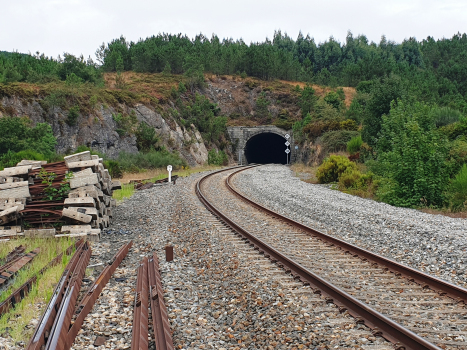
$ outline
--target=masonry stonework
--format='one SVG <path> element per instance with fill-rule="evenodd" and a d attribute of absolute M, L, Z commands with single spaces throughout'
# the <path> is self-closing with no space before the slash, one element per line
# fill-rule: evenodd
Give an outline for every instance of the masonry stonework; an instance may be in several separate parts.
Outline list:
<path fill-rule="evenodd" d="M 263 126 L 256 126 L 250 127 L 244 126 L 226 127 L 232 143 L 232 151 L 234 155 L 234 159 L 240 164 L 248 164 L 245 155 L 245 149 L 248 141 L 253 137 L 259 134 L 264 133 L 274 133 L 283 137 L 285 143 L 285 136 L 287 133 L 290 137 L 288 140 L 291 144 L 289 148 L 291 152 L 289 156 L 290 163 L 294 162 L 296 158 L 295 144 L 292 130 L 284 130 L 275 126 L 271 125 L 267 125 Z M 284 152 L 286 147 L 284 146 Z"/>

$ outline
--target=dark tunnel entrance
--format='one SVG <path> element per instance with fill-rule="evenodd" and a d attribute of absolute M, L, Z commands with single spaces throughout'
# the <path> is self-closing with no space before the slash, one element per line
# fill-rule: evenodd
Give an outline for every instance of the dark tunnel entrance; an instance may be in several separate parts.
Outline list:
<path fill-rule="evenodd" d="M 261 133 L 254 136 L 247 141 L 245 149 L 245 156 L 248 163 L 268 164 L 266 163 L 286 164 L 287 159 L 285 151 L 287 147 L 285 144 L 286 140 L 285 138 L 274 133 Z"/>

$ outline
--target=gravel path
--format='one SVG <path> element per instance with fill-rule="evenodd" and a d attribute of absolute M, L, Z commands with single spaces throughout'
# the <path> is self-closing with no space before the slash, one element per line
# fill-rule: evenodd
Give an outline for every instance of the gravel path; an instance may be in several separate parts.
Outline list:
<path fill-rule="evenodd" d="M 413 209 L 399 208 L 386 204 L 350 195 L 319 185 L 308 184 L 297 179 L 287 166 L 267 165 L 244 171 L 234 178 L 234 185 L 246 195 L 269 208 L 318 230 L 401 262 L 467 288 L 467 221 L 439 215 L 426 214 Z"/>
<path fill-rule="evenodd" d="M 226 229 L 202 206 L 194 192 L 195 183 L 203 175 L 199 174 L 177 180 L 177 185 L 158 187 L 136 193 L 116 208 L 112 227 L 100 242 L 102 260 L 108 259 L 128 238 L 134 241 L 133 247 L 95 304 L 74 344 L 73 349 L 128 349 L 131 344 L 131 330 L 136 269 L 143 256 L 155 249 L 159 257 L 166 304 L 173 333 L 174 346 L 178 349 L 194 350 L 203 349 L 324 349 L 328 348 L 351 349 L 373 349 L 375 344 L 382 344 L 364 326 L 355 324 L 355 320 L 347 315 L 339 313 L 338 309 L 297 282 Z M 169 243 L 174 245 L 175 258 L 173 262 L 165 263 L 164 246 Z M 105 336 L 105 345 L 94 345 L 98 336 Z M 150 350 L 155 348 L 150 341 Z M 96 272 L 89 277 L 95 279 Z"/>

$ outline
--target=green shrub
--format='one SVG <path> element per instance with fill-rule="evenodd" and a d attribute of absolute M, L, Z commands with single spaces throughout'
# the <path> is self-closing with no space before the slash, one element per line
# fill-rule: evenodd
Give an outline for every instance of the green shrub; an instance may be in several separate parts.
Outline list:
<path fill-rule="evenodd" d="M 256 102 L 256 108 L 255 112 L 258 117 L 262 118 L 266 118 L 270 117 L 270 113 L 269 112 L 268 107 L 270 104 L 269 100 L 266 98 L 266 94 L 263 90 L 259 95 L 255 102 Z"/>
<path fill-rule="evenodd" d="M 467 135 L 467 119 L 462 119 L 458 122 L 457 122 L 443 126 L 439 128 L 439 132 L 443 135 L 445 135 L 450 140 L 454 140 L 465 135 Z"/>
<path fill-rule="evenodd" d="M 185 93 L 187 91 L 186 87 L 184 83 L 180 81 L 179 84 L 178 88 L 178 92 L 181 94 Z"/>
<path fill-rule="evenodd" d="M 342 101 L 338 93 L 334 92 L 330 92 L 324 97 L 324 101 L 330 105 L 334 108 L 338 109 L 341 107 L 342 103 Z"/>
<path fill-rule="evenodd" d="M 152 149 L 156 149 L 158 144 L 159 140 L 158 136 L 157 136 L 154 128 L 149 126 L 148 124 L 143 121 L 139 125 L 137 130 L 135 134 L 137 141 L 138 150 L 147 152 Z"/>
<path fill-rule="evenodd" d="M 208 152 L 208 164 L 211 165 L 219 165 L 217 166 L 223 165 L 227 165 L 228 163 L 228 159 L 227 154 L 223 151 L 218 151 L 214 149 L 213 149 Z"/>
<path fill-rule="evenodd" d="M 324 161 L 318 169 L 316 174 L 317 178 L 320 183 L 328 183 L 335 182 L 339 181 L 339 177 L 345 172 L 358 171 L 356 163 L 350 161 L 347 157 L 335 155 L 331 155 L 330 157 L 325 159 Z"/>
<path fill-rule="evenodd" d="M 341 122 L 340 123 L 340 129 L 345 130 L 353 131 L 357 131 L 359 126 L 357 124 L 355 120 L 352 119 L 348 119 Z"/>
<path fill-rule="evenodd" d="M 464 164 L 459 172 L 451 182 L 451 183 L 446 194 L 446 196 L 448 199 L 450 207 L 452 211 L 460 211 L 467 208 L 467 164 Z"/>
<path fill-rule="evenodd" d="M 434 110 L 432 114 L 432 117 L 436 127 L 440 127 L 448 125 L 457 122 L 462 118 L 462 114 L 458 111 L 450 108 L 448 107 L 442 107 Z"/>
<path fill-rule="evenodd" d="M 128 115 L 120 113 L 114 114 L 112 116 L 113 120 L 116 122 L 117 126 L 116 132 L 121 136 L 124 136 L 130 134 L 134 132 L 137 126 L 137 119 L 136 115 L 134 111 L 133 111 Z"/>
<path fill-rule="evenodd" d="M 9 150 L 4 154 L 0 155 L 0 169 L 8 167 L 13 167 L 23 159 L 32 160 L 46 160 L 44 155 L 32 150 L 25 150 L 18 152 L 13 152 Z"/>
<path fill-rule="evenodd" d="M 16 152 L 31 149 L 46 156 L 52 155 L 54 152 L 54 148 L 57 142 L 53 134 L 51 126 L 46 123 L 38 123 L 33 127 L 30 126 L 31 122 L 28 118 L 8 117 L 2 117 L 0 120 L 0 155 L 9 151 Z"/>
<path fill-rule="evenodd" d="M 181 159 L 179 155 L 165 150 L 155 151 L 157 150 L 152 150 L 144 154 L 140 152 L 135 154 L 124 152 L 120 152 L 118 159 L 117 159 L 120 165 L 121 170 L 127 172 L 137 172 L 146 169 L 153 169 L 158 168 L 165 167 L 170 164 L 175 168 L 186 165 L 185 161 Z"/>
<path fill-rule="evenodd" d="M 353 137 L 347 144 L 347 152 L 351 153 L 349 154 L 354 154 L 360 151 L 360 149 L 363 143 L 361 136 L 360 135 L 356 137 Z"/>
<path fill-rule="evenodd" d="M 328 152 L 334 152 L 345 151 L 347 147 L 347 143 L 353 138 L 359 135 L 358 131 L 339 130 L 335 131 L 331 131 L 327 132 L 322 135 L 321 140 L 325 150 Z"/>
<path fill-rule="evenodd" d="M 406 103 L 400 100 L 397 105 L 393 104 L 389 114 L 384 116 L 377 145 L 377 165 L 384 170 L 381 174 L 383 178 L 378 193 L 379 199 L 393 205 L 407 207 L 428 206 L 441 206 L 444 202 L 443 194 L 445 190 L 448 178 L 448 172 L 446 159 L 448 154 L 446 138 L 440 136 L 431 118 L 431 107 L 417 102 Z"/>
<path fill-rule="evenodd" d="M 373 173 L 369 172 L 363 175 L 358 169 L 352 168 L 346 171 L 340 175 L 339 180 L 339 189 L 345 190 L 348 189 L 366 189 L 373 179 Z"/>
<path fill-rule="evenodd" d="M 80 109 L 79 106 L 74 106 L 69 109 L 67 118 L 66 119 L 66 123 L 70 126 L 75 126 L 77 123 L 78 118 Z"/>
<path fill-rule="evenodd" d="M 452 142 L 449 151 L 449 162 L 448 160 L 450 170 L 450 174 L 454 175 L 459 172 L 463 164 L 467 164 L 467 139 L 460 137 Z"/>
<path fill-rule="evenodd" d="M 273 125 L 277 126 L 279 128 L 286 130 L 291 130 L 293 126 L 294 122 L 292 121 L 280 119 L 276 119 L 273 123 Z"/>
<path fill-rule="evenodd" d="M 123 172 L 118 161 L 114 160 L 106 160 L 103 162 L 106 169 L 108 169 L 109 173 L 112 178 L 119 178 L 123 176 Z"/>

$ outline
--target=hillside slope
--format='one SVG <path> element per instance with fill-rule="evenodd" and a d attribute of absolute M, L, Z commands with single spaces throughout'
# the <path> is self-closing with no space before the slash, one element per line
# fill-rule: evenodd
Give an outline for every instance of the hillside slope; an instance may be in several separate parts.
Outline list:
<path fill-rule="evenodd" d="M 295 86 L 302 83 L 279 81 L 263 81 L 253 78 L 241 78 L 237 76 L 225 76 L 205 75 L 205 85 L 188 91 L 178 92 L 184 76 L 128 72 L 124 72 L 119 79 L 115 73 L 104 74 L 105 87 L 99 87 L 89 84 L 70 85 L 63 82 L 44 84 L 12 83 L 4 85 L 0 83 L 0 117 L 6 115 L 29 118 L 33 125 L 39 123 L 49 123 L 57 140 L 56 152 L 62 154 L 73 152 L 82 144 L 115 159 L 121 151 L 132 153 L 138 153 L 137 139 L 135 135 L 138 125 L 144 122 L 155 131 L 160 140 L 159 144 L 170 151 L 176 151 L 192 166 L 206 163 L 208 159 L 208 148 L 227 148 L 228 141 L 222 136 L 222 142 L 206 139 L 205 129 L 201 131 L 192 123 L 188 123 L 181 113 L 188 113 L 188 117 L 195 116 L 193 101 L 196 95 L 204 96 L 213 104 L 206 108 L 217 108 L 216 115 L 227 116 L 227 125 L 255 125 L 276 124 L 285 128 L 291 128 L 292 124 L 302 118 L 298 104 L 299 95 Z M 346 88 L 346 105 L 356 92 L 351 88 Z M 319 97 L 332 89 L 315 87 Z M 263 109 L 258 107 L 258 99 L 263 100 Z"/>

